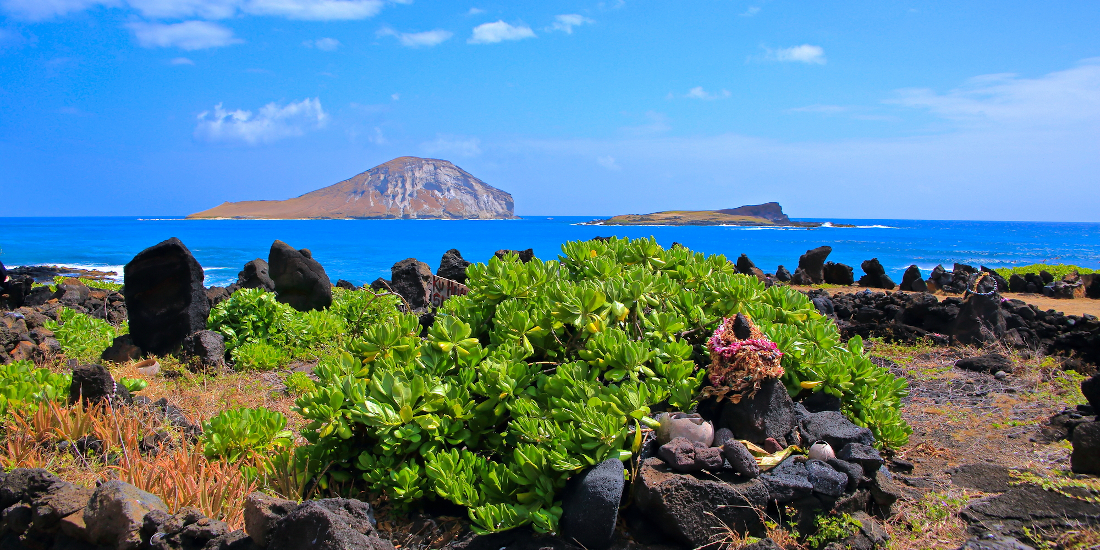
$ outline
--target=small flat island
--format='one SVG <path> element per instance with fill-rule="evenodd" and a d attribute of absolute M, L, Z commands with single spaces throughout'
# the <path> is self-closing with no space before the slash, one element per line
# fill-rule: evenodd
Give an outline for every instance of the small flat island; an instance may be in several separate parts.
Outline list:
<path fill-rule="evenodd" d="M 593 225 L 669 225 L 684 226 L 689 225 L 712 226 L 767 226 L 805 228 L 821 227 L 824 222 L 799 222 L 790 220 L 782 211 L 781 205 L 775 201 L 758 205 L 747 205 L 735 208 L 718 210 L 676 210 L 659 212 L 648 214 L 632 214 L 620 215 L 605 219 L 594 220 L 586 223 Z M 847 227 L 850 225 L 838 224 L 830 224 L 835 227 Z"/>

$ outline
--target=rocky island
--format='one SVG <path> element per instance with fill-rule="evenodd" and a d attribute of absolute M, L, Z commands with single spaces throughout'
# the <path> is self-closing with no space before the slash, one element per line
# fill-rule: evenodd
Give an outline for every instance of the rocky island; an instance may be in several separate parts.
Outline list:
<path fill-rule="evenodd" d="M 216 207 L 190 215 L 187 219 L 229 219 L 238 218 L 275 219 L 342 219 L 365 218 L 396 219 L 508 219 L 514 217 L 514 203 L 511 194 L 489 185 L 448 161 L 405 156 L 397 158 L 343 181 L 291 199 L 226 202 Z"/>
<path fill-rule="evenodd" d="M 790 220 L 782 211 L 781 205 L 775 201 L 758 205 L 747 205 L 735 208 L 716 210 L 703 210 L 693 211 L 683 210 L 665 211 L 648 214 L 634 214 L 620 215 L 607 219 L 594 220 L 588 223 L 592 225 L 690 225 L 773 226 L 812 228 L 823 226 L 822 222 L 798 222 Z"/>

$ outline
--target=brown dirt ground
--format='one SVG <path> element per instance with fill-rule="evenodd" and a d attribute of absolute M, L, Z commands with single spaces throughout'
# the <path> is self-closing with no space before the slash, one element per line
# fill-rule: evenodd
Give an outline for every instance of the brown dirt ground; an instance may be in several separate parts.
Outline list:
<path fill-rule="evenodd" d="M 1024 293 L 1005 293 L 1004 297 L 1010 299 L 1017 299 L 1033 305 L 1043 310 L 1053 309 L 1069 315 L 1078 315 L 1089 314 L 1100 317 L 1100 300 L 1087 298 L 1065 299 L 1050 298 L 1040 294 Z M 883 291 L 882 289 L 868 289 L 856 286 L 845 287 L 832 285 L 824 286 L 812 286 L 792 285 L 792 288 L 805 292 L 817 288 L 823 288 L 833 295 L 841 293 L 852 293 L 864 290 Z M 946 297 L 960 295 L 947 295 L 940 293 L 936 293 L 937 298 L 942 299 Z M 895 290 L 893 292 L 911 293 L 912 292 Z"/>

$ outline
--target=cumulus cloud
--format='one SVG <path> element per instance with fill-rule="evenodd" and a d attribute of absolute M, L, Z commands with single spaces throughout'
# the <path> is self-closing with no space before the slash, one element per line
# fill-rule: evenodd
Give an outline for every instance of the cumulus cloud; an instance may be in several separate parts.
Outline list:
<path fill-rule="evenodd" d="M 477 15 L 485 13 L 485 11 L 486 10 L 475 7 L 471 7 L 468 11 L 466 15 L 469 16 Z"/>
<path fill-rule="evenodd" d="M 308 40 L 302 43 L 303 45 L 309 48 L 316 48 L 323 51 L 334 51 L 340 47 L 341 43 L 335 38 L 321 38 L 314 40 Z"/>
<path fill-rule="evenodd" d="M 321 128 L 327 123 L 329 116 L 323 109 L 319 98 L 308 98 L 298 102 L 281 106 L 273 102 L 261 107 L 257 113 L 243 110 L 226 111 L 221 103 L 217 104 L 212 111 L 205 111 L 198 115 L 198 123 L 194 132 L 196 139 L 214 142 L 240 142 L 251 145 L 271 142 L 290 137 L 301 136 L 307 131 Z"/>
<path fill-rule="evenodd" d="M 440 29 L 415 33 L 402 33 L 388 27 L 384 27 L 377 32 L 377 36 L 392 36 L 396 37 L 401 45 L 409 48 L 430 47 L 435 46 L 449 39 L 453 36 L 452 32 Z"/>
<path fill-rule="evenodd" d="M 776 60 L 782 62 L 798 62 L 810 64 L 826 64 L 826 59 L 823 48 L 814 45 L 805 44 L 797 46 L 773 50 L 769 50 L 769 55 Z"/>
<path fill-rule="evenodd" d="M 479 25 L 473 29 L 472 36 L 468 39 L 468 43 L 477 44 L 481 44 L 498 43 L 507 40 L 518 40 L 537 37 L 530 27 L 522 25 L 514 26 L 505 22 L 501 19 L 496 22 L 486 23 Z"/>
<path fill-rule="evenodd" d="M 618 171 L 622 169 L 616 162 L 615 158 L 611 156 L 599 156 L 596 160 L 599 165 L 609 170 Z"/>
<path fill-rule="evenodd" d="M 744 13 L 738 14 L 743 17 L 751 17 L 757 15 L 761 10 L 761 8 L 756 6 L 749 6 Z"/>
<path fill-rule="evenodd" d="M 126 25 L 134 34 L 139 44 L 145 48 L 164 47 L 176 47 L 186 50 L 196 50 L 227 46 L 244 42 L 235 37 L 232 30 L 218 24 L 204 21 L 186 21 L 181 23 L 171 24 L 147 23 L 133 23 Z"/>
<path fill-rule="evenodd" d="M 190 66 L 196 65 L 194 61 L 188 58 L 184 57 L 177 57 L 170 60 L 169 63 L 172 65 L 192 65 Z"/>
<path fill-rule="evenodd" d="M 555 16 L 555 20 L 550 27 L 547 28 L 548 31 L 561 31 L 571 35 L 574 27 L 593 23 L 596 21 L 578 14 L 564 14 Z"/>
<path fill-rule="evenodd" d="M 698 86 L 691 89 L 684 97 L 691 99 L 712 100 L 728 98 L 732 95 L 728 90 L 724 89 L 719 92 L 714 93 L 708 92 L 701 86 Z"/>
<path fill-rule="evenodd" d="M 429 142 L 421 143 L 420 148 L 424 154 L 431 156 L 446 157 L 459 157 L 470 158 L 479 156 L 482 152 L 480 147 L 481 143 L 480 139 L 475 137 L 453 136 L 439 134 L 436 139 Z"/>
<path fill-rule="evenodd" d="M 24 19 L 39 20 L 85 10 L 95 6 L 118 7 L 129 6 L 148 18 L 159 19 L 198 17 L 209 19 L 221 19 L 243 14 L 281 17 L 300 20 L 355 20 L 368 18 L 377 14 L 384 6 L 383 0 L 0 0 L 0 4 L 8 13 Z"/>

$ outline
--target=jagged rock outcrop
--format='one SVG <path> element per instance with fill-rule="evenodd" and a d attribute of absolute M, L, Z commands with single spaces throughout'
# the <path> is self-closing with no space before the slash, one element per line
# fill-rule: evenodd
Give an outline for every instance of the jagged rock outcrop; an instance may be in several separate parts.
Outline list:
<path fill-rule="evenodd" d="M 355 218 L 497 219 L 514 217 L 514 203 L 510 194 L 487 184 L 448 161 L 413 157 L 400 157 L 341 182 L 289 200 L 227 202 L 214 208 L 188 216 L 192 218 L 278 218 L 282 219 Z"/>

